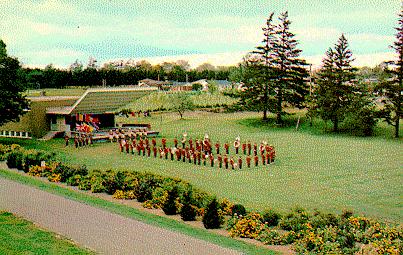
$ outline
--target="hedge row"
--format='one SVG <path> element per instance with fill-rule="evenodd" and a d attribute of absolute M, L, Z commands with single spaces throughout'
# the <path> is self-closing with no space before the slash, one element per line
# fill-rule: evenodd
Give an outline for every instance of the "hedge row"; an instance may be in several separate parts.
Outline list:
<path fill-rule="evenodd" d="M 401 225 L 389 225 L 364 217 L 354 216 L 352 212 L 345 212 L 341 215 L 327 214 L 317 211 L 311 213 L 301 208 L 297 208 L 286 214 L 282 214 L 273 210 L 268 210 L 262 213 L 246 211 L 245 207 L 239 204 L 235 205 L 226 199 L 219 201 L 213 196 L 197 189 L 187 182 L 176 178 L 165 177 L 146 172 L 126 171 L 102 171 L 98 170 L 88 171 L 85 166 L 72 166 L 57 162 L 52 162 L 53 155 L 42 151 L 34 150 L 25 150 L 12 144 L 6 151 L 7 164 L 11 167 L 16 167 L 33 176 L 47 177 L 51 182 L 64 182 L 72 186 L 77 186 L 82 190 L 89 190 L 94 193 L 103 192 L 111 195 L 117 199 L 135 199 L 147 208 L 161 209 L 168 215 L 180 214 L 182 219 L 186 221 L 202 218 L 202 222 L 206 228 L 219 228 L 225 223 L 230 236 L 256 239 L 266 244 L 279 245 L 292 244 L 296 251 L 303 254 L 353 254 L 359 251 L 362 254 L 402 254 L 402 247 L 403 233 Z M 47 162 L 45 166 L 38 166 L 43 159 Z M 0 146 L 0 157 L 2 150 Z"/>

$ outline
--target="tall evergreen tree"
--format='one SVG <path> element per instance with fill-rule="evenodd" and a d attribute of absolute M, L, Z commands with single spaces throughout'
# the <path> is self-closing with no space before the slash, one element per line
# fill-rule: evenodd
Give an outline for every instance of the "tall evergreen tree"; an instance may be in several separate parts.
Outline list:
<path fill-rule="evenodd" d="M 352 99 L 357 88 L 353 85 L 352 81 L 355 76 L 355 69 L 350 65 L 353 60 L 352 53 L 348 48 L 348 43 L 343 33 L 334 48 L 335 49 L 329 48 L 323 61 L 323 65 L 318 74 L 317 84 L 318 84 L 317 88 L 315 91 L 314 100 L 316 105 L 315 108 L 321 118 L 325 120 L 330 120 L 333 124 L 333 131 L 337 132 L 339 129 L 339 124 L 344 118 L 349 108 Z"/>
<path fill-rule="evenodd" d="M 256 48 L 245 62 L 245 74 L 244 81 L 246 89 L 242 96 L 243 102 L 255 110 L 263 111 L 263 120 L 267 120 L 267 112 L 275 112 L 277 116 L 277 123 L 282 124 L 283 107 L 283 103 L 286 102 L 294 106 L 301 107 L 305 96 L 308 92 L 307 85 L 304 80 L 308 73 L 304 67 L 305 61 L 299 58 L 301 50 L 297 48 L 298 42 L 294 39 L 295 35 L 290 31 L 289 27 L 291 23 L 288 18 L 288 11 L 280 15 L 278 25 L 274 25 L 272 21 L 273 17 L 273 12 L 266 21 L 266 26 L 262 29 L 264 33 L 264 38 L 261 45 Z"/>
<path fill-rule="evenodd" d="M 294 39 L 295 35 L 289 29 L 291 22 L 288 18 L 288 12 L 285 12 L 280 15 L 279 20 L 280 22 L 276 29 L 276 39 L 273 45 L 272 60 L 271 60 L 276 69 L 276 79 L 274 83 L 276 92 L 275 97 L 277 102 L 275 109 L 277 121 L 278 125 L 282 123 L 283 105 L 283 101 L 297 107 L 302 107 L 305 97 L 308 93 L 308 86 L 304 79 L 309 75 L 305 68 L 306 64 L 305 60 L 299 58 L 302 50 L 298 49 L 298 41 Z"/>
<path fill-rule="evenodd" d="M 261 92 L 254 95 L 260 95 L 260 98 L 255 98 L 255 100 L 260 100 L 261 108 L 263 112 L 263 120 L 267 120 L 267 113 L 269 109 L 269 100 L 270 88 L 272 91 L 272 86 L 273 74 L 272 57 L 273 45 L 275 41 L 275 26 L 272 22 L 274 13 L 271 13 L 269 17 L 266 21 L 266 26 L 262 28 L 264 34 L 263 45 L 257 47 L 257 50 L 253 53 L 260 55 L 262 61 L 256 62 L 250 62 L 250 70 L 249 74 L 253 75 L 257 78 L 256 83 L 257 86 L 252 86 L 255 88 L 248 92 L 255 93 L 257 88 Z M 263 72 L 260 75 L 259 72 Z M 254 73 L 257 71 L 259 73 Z"/>
<path fill-rule="evenodd" d="M 382 82 L 376 89 L 383 98 L 382 103 L 384 104 L 384 108 L 382 110 L 382 115 L 387 123 L 391 125 L 395 128 L 394 135 L 397 139 L 399 136 L 399 125 L 400 119 L 402 115 L 403 91 L 403 10 L 399 13 L 398 27 L 396 27 L 397 32 L 396 37 L 396 41 L 391 46 L 397 54 L 397 60 L 389 62 L 396 67 L 393 69 L 387 69 L 388 73 L 392 74 L 393 78 Z"/>
<path fill-rule="evenodd" d="M 1 125 L 10 121 L 18 121 L 20 116 L 24 113 L 24 109 L 28 108 L 28 102 L 25 97 L 21 94 L 25 89 L 23 82 L 22 72 L 21 67 L 19 62 L 16 58 L 8 57 L 6 49 L 6 45 L 1 39 L 0 42 L 0 110 L 0 125 Z"/>

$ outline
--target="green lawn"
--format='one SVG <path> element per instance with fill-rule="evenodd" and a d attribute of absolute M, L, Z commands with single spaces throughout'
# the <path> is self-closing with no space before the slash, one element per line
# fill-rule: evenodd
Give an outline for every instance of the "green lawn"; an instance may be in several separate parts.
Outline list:
<path fill-rule="evenodd" d="M 167 176 L 179 177 L 190 182 L 200 188 L 221 197 L 226 197 L 236 203 L 241 203 L 250 209 L 260 210 L 271 207 L 283 211 L 298 205 L 312 210 L 316 208 L 325 211 L 340 213 L 344 208 L 351 209 L 358 213 L 386 220 L 401 222 L 403 214 L 402 205 L 402 173 L 403 159 L 402 140 L 387 138 L 392 136 L 392 130 L 381 125 L 377 137 L 365 138 L 328 134 L 310 128 L 305 122 L 297 132 L 294 127 L 280 128 L 270 124 L 261 126 L 258 113 L 249 113 L 219 114 L 203 112 L 185 114 L 185 119 L 179 120 L 178 114 L 168 113 L 160 115 L 155 114 L 150 118 L 131 119 L 121 118 L 121 122 L 150 122 L 154 130 L 160 131 L 161 135 L 170 139 L 186 131 L 192 138 L 201 137 L 207 132 L 213 141 L 232 142 L 238 134 L 243 141 L 248 140 L 259 142 L 266 139 L 277 148 L 277 160 L 275 165 L 235 171 L 193 165 L 151 158 L 132 156 L 119 153 L 117 144 L 98 144 L 93 147 L 77 149 L 71 147 L 64 149 L 62 139 L 48 142 L 26 141 L 30 147 L 45 148 L 59 152 L 61 159 L 72 163 L 85 164 L 93 169 L 128 169 L 149 171 Z"/>
<path fill-rule="evenodd" d="M 67 239 L 63 239 L 55 234 L 39 229 L 30 222 L 15 216 L 10 213 L 0 211 L 0 254 L 56 254 L 94 254 L 94 253 L 78 247 Z"/>
<path fill-rule="evenodd" d="M 87 88 L 83 87 L 84 88 L 77 88 L 57 89 L 53 89 L 49 88 L 43 89 L 39 89 L 27 90 L 25 93 L 26 96 L 36 97 L 41 95 L 41 92 L 44 91 L 46 96 L 80 96 L 85 92 Z"/>

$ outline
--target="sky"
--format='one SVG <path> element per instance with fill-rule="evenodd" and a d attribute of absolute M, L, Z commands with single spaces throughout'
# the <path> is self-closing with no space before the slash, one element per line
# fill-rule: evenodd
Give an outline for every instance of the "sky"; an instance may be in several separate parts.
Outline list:
<path fill-rule="evenodd" d="M 207 61 L 215 65 L 232 65 L 240 62 L 243 56 L 258 46 L 263 38 L 261 29 L 270 13 L 274 12 L 276 18 L 282 12 L 288 10 L 291 22 L 290 31 L 296 34 L 303 57 L 315 65 L 319 65 L 327 49 L 335 44 L 343 32 L 347 38 L 357 66 L 373 66 L 394 57 L 393 50 L 388 47 L 394 42 L 398 15 L 402 7 L 402 0 L 218 0 L 178 0 L 174 1 L 166 0 L 43 0 L 0 0 L 0 37 L 7 45 L 8 54 L 18 58 L 25 66 L 42 67 L 51 64 L 57 67 L 66 68 L 77 60 L 86 65 L 90 57 L 95 57 L 100 64 L 113 60 L 145 59 L 154 64 L 164 61 L 187 60 L 194 67 Z"/>

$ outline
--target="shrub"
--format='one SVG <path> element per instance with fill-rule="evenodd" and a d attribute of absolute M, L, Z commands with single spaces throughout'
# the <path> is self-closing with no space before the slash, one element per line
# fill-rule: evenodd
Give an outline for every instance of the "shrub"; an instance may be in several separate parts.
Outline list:
<path fill-rule="evenodd" d="M 147 173 L 140 176 L 139 181 L 138 190 L 136 191 L 137 197 L 138 202 L 142 202 L 153 199 L 152 198 L 152 193 L 155 188 L 160 187 L 162 180 L 160 176 L 155 175 L 148 173 Z"/>
<path fill-rule="evenodd" d="M 362 97 L 356 97 L 353 101 L 349 110 L 345 117 L 344 121 L 341 124 L 341 130 L 345 131 L 357 136 L 371 136 L 377 123 L 376 115 L 375 106 L 369 102 L 369 100 Z"/>
<path fill-rule="evenodd" d="M 192 85 L 192 90 L 195 91 L 199 91 L 204 87 L 199 83 L 195 83 L 193 84 Z"/>
<path fill-rule="evenodd" d="M 194 221 L 196 218 L 196 208 L 191 203 L 191 199 L 192 193 L 190 192 L 185 192 L 182 203 L 183 205 L 180 213 L 182 220 L 187 221 Z"/>
<path fill-rule="evenodd" d="M 23 150 L 21 149 L 17 149 L 8 153 L 6 158 L 7 160 L 7 162 L 6 163 L 9 168 L 16 168 L 20 170 L 22 170 L 22 164 L 23 154 Z"/>
<path fill-rule="evenodd" d="M 24 172 L 28 172 L 29 171 L 29 167 L 35 165 L 41 165 L 41 162 L 44 161 L 46 162 L 51 160 L 54 156 L 55 154 L 40 150 L 36 150 L 33 149 L 29 150 L 25 150 L 23 154 L 22 165 L 23 163 L 23 168 Z"/>
<path fill-rule="evenodd" d="M 292 230 L 296 232 L 304 229 L 306 225 L 306 224 L 309 220 L 309 215 L 305 210 L 300 208 L 296 208 L 290 213 L 286 215 L 281 219 L 279 224 L 282 229 L 287 230 Z"/>
<path fill-rule="evenodd" d="M 208 205 L 204 213 L 202 221 L 205 228 L 208 229 L 213 229 L 220 228 L 221 224 L 223 223 L 223 219 L 222 218 L 219 214 L 218 210 L 219 205 L 216 198 L 213 198 L 211 202 Z"/>
<path fill-rule="evenodd" d="M 153 187 L 147 182 L 141 182 L 138 187 L 137 194 L 137 200 L 140 202 L 144 202 L 148 200 L 151 200 L 152 198 Z"/>
<path fill-rule="evenodd" d="M 89 177 L 88 176 L 84 176 L 86 177 L 81 178 L 79 184 L 78 183 L 78 188 L 81 190 L 90 190 L 91 188 L 91 182 Z"/>
<path fill-rule="evenodd" d="M 94 177 L 92 178 L 91 179 L 91 192 L 94 193 L 100 193 L 105 191 L 105 189 L 104 184 L 103 186 L 104 181 L 102 177 Z"/>
<path fill-rule="evenodd" d="M 267 224 L 267 226 L 277 226 L 280 219 L 281 219 L 281 215 L 272 209 L 268 209 L 270 210 L 265 211 L 263 215 L 262 214 L 263 223 Z"/>
<path fill-rule="evenodd" d="M 162 208 L 166 201 L 168 196 L 168 191 L 167 191 L 160 187 L 157 187 L 152 193 L 152 199 L 150 200 L 148 200 L 144 203 L 143 204 L 144 207 L 151 209 L 153 208 L 160 209 Z"/>
<path fill-rule="evenodd" d="M 330 213 L 326 214 L 322 213 L 318 211 L 314 211 L 313 215 L 310 220 L 310 222 L 313 228 L 324 228 L 328 226 L 338 226 L 339 224 L 339 218 L 335 215 Z"/>
<path fill-rule="evenodd" d="M 222 214 L 225 215 L 231 215 L 233 214 L 232 210 L 233 211 L 234 204 L 229 201 L 229 200 L 225 198 L 221 201 L 220 205 L 221 211 L 222 209 Z"/>
<path fill-rule="evenodd" d="M 80 184 L 82 176 L 81 178 L 81 175 L 77 174 L 75 175 L 70 177 L 66 180 L 66 184 L 72 186 L 78 186 Z"/>
<path fill-rule="evenodd" d="M 7 159 L 7 154 L 12 151 L 20 149 L 20 146 L 17 144 L 8 145 L 0 144 L 0 161 L 3 161 Z"/>
<path fill-rule="evenodd" d="M 44 168 L 40 166 L 36 166 L 38 165 L 34 166 L 31 166 L 29 169 L 28 173 L 29 175 L 38 177 L 42 176 L 42 175 Z"/>
<path fill-rule="evenodd" d="M 237 220 L 236 221 L 232 228 L 231 228 L 229 233 L 231 237 L 237 236 L 245 238 L 249 238 L 256 239 L 265 227 L 265 226 L 262 222 L 262 216 L 257 213 L 253 212 L 248 214 L 244 217 L 239 216 L 235 216 L 233 217 Z"/>
<path fill-rule="evenodd" d="M 54 171 L 55 172 L 60 174 L 61 176 L 61 182 L 65 182 L 70 178 L 76 175 L 85 176 L 88 174 L 88 171 L 85 165 L 79 166 L 72 166 L 60 163 L 58 163 Z"/>
<path fill-rule="evenodd" d="M 244 206 L 240 204 L 235 204 L 232 209 L 232 214 L 235 215 L 235 214 L 240 215 L 246 215 L 246 210 Z"/>
<path fill-rule="evenodd" d="M 112 197 L 116 199 L 135 199 L 135 196 L 133 191 L 128 191 L 116 190 Z"/>
<path fill-rule="evenodd" d="M 274 245 L 278 245 L 282 243 L 282 236 L 280 236 L 279 232 L 276 230 L 268 228 L 263 228 L 258 237 L 259 242 L 260 241 L 265 243 L 263 244 Z"/>
<path fill-rule="evenodd" d="M 61 176 L 60 174 L 52 173 L 52 174 L 48 176 L 48 180 L 51 182 L 60 182 L 61 180 Z"/>
<path fill-rule="evenodd" d="M 204 208 L 209 204 L 212 199 L 211 195 L 203 191 L 201 191 L 195 188 L 193 188 L 192 191 L 192 196 L 193 200 L 192 202 L 198 209 Z M 200 213 L 204 210 L 197 210 L 199 211 L 198 215 L 202 216 L 203 213 Z"/>
<path fill-rule="evenodd" d="M 175 215 L 177 212 L 176 200 L 178 197 L 178 190 L 176 186 L 174 186 L 172 190 L 168 191 L 168 195 L 166 200 L 162 208 L 165 214 L 170 215 Z"/>

